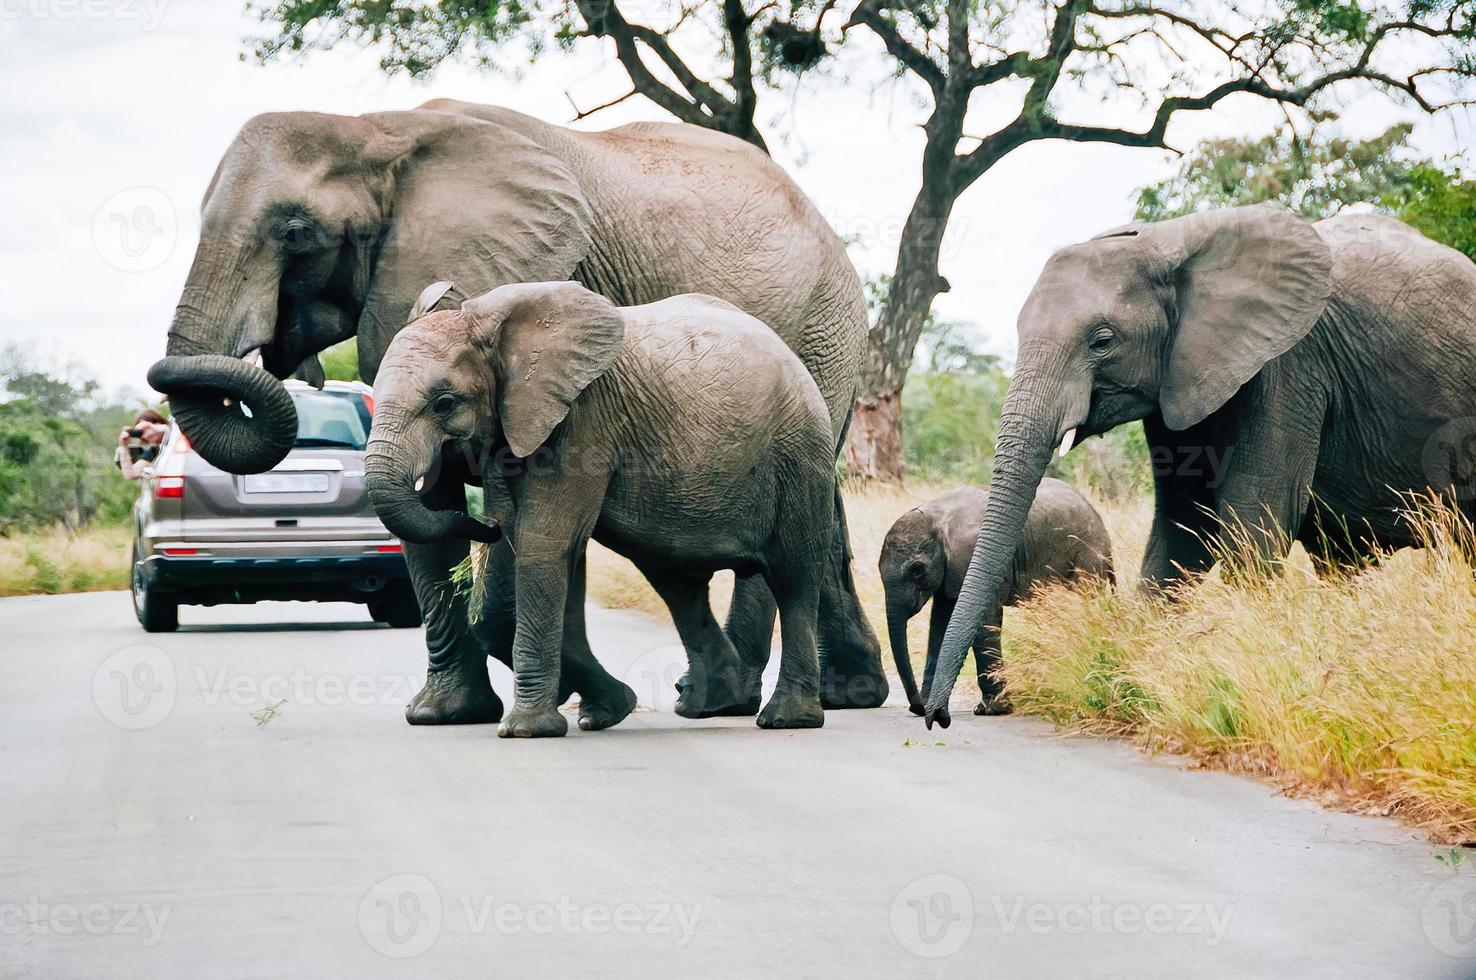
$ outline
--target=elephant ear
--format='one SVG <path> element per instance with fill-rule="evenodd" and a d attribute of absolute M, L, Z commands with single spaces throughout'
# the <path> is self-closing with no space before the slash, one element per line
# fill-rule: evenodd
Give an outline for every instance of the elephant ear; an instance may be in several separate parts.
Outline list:
<path fill-rule="evenodd" d="M 1331 253 L 1312 225 L 1292 214 L 1266 205 L 1218 210 L 1116 230 L 1112 236 L 1137 234 L 1158 252 L 1165 276 L 1176 289 L 1176 326 L 1159 399 L 1162 418 L 1169 428 L 1182 431 L 1217 410 L 1270 361 L 1290 349 L 1307 334 L 1324 311 L 1331 291 Z"/>
<path fill-rule="evenodd" d="M 459 309 L 465 298 L 452 282 L 440 281 L 427 286 L 420 294 L 413 305 L 407 318 L 408 323 L 436 310 Z"/>
<path fill-rule="evenodd" d="M 471 297 L 505 284 L 569 279 L 589 251 L 593 218 L 582 188 L 562 157 L 543 145 L 499 123 L 444 112 L 413 110 L 370 114 L 364 118 L 402 137 L 407 150 L 388 167 L 392 179 L 385 229 L 372 284 L 358 328 L 362 376 L 370 379 L 391 337 L 405 323 L 418 293 L 430 282 L 449 281 Z"/>
<path fill-rule="evenodd" d="M 569 281 L 504 286 L 462 304 L 462 316 L 470 320 L 473 342 L 490 358 L 498 381 L 498 408 L 504 434 L 514 455 L 526 458 L 547 440 L 582 391 L 611 367 L 621 350 L 625 324 L 622 314 L 608 299 Z"/>

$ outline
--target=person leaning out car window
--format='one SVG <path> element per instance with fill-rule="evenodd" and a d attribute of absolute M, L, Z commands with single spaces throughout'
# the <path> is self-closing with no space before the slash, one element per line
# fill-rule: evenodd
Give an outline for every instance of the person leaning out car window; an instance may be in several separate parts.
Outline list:
<path fill-rule="evenodd" d="M 157 456 L 168 427 L 165 418 L 156 410 L 148 409 L 139 413 L 132 426 L 121 429 L 115 454 L 115 461 L 125 479 L 136 480 L 143 476 L 148 466 Z"/>

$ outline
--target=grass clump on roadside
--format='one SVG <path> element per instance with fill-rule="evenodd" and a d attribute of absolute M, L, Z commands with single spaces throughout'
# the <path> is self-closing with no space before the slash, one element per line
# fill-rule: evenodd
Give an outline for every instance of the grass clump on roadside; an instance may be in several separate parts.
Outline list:
<path fill-rule="evenodd" d="M 36 532 L 13 532 L 9 537 L 0 537 L 0 596 L 47 594 L 124 589 L 129 587 L 129 557 L 130 536 L 127 527 L 93 527 L 82 534 L 73 534 L 60 527 Z"/>
<path fill-rule="evenodd" d="M 1139 595 L 1132 589 L 1048 590 L 1010 614 L 1005 627 L 1004 678 L 1017 708 L 1067 726 L 1130 736 L 1151 747 L 1186 752 L 1204 763 L 1274 778 L 1290 791 L 1323 795 L 1353 808 L 1390 813 L 1447 841 L 1476 840 L 1476 660 L 1470 642 L 1476 631 L 1476 581 L 1468 555 L 1476 554 L 1476 532 L 1458 512 L 1424 499 L 1408 511 L 1427 547 L 1396 553 L 1350 577 L 1319 580 L 1304 555 L 1283 564 L 1282 574 L 1259 581 L 1216 573 L 1169 601 Z"/>

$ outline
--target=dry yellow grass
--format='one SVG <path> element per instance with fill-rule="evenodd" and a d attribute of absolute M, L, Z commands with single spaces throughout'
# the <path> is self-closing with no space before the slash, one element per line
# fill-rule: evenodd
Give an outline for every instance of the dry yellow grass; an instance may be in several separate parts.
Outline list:
<path fill-rule="evenodd" d="M 1235 581 L 1215 573 L 1169 602 L 1137 595 L 1128 577 L 1126 587 L 1047 591 L 1011 614 L 1006 623 L 1003 674 L 1017 708 L 1065 725 L 1129 736 L 1148 747 L 1185 752 L 1202 763 L 1268 777 L 1289 791 L 1362 811 L 1388 813 L 1451 843 L 1476 839 L 1476 663 L 1470 639 L 1476 634 L 1476 579 L 1467 557 L 1475 543 L 1470 525 L 1449 511 L 1424 508 L 1419 516 L 1431 546 L 1397 553 L 1376 566 L 1344 579 L 1318 580 L 1299 550 L 1277 577 L 1257 582 Z"/>
<path fill-rule="evenodd" d="M 77 592 L 128 588 L 129 580 L 128 562 L 130 535 L 127 528 L 93 528 L 78 536 L 58 528 L 32 533 L 16 533 L 0 539 L 0 596 Z"/>

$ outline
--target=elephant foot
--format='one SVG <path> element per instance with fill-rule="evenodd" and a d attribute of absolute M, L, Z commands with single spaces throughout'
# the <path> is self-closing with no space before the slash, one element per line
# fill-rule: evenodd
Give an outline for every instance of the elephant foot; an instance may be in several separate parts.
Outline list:
<path fill-rule="evenodd" d="M 555 707 L 532 709 L 516 705 L 498 727 L 498 737 L 514 738 L 562 737 L 567 733 L 568 721 Z"/>
<path fill-rule="evenodd" d="M 610 691 L 592 695 L 581 695 L 578 720 L 578 727 L 584 731 L 597 731 L 614 726 L 627 717 L 637 704 L 637 696 L 629 686 L 623 683 L 618 683 L 618 687 Z"/>
<path fill-rule="evenodd" d="M 407 722 L 412 725 L 450 725 L 498 723 L 503 717 L 504 705 L 492 688 L 483 668 L 479 681 L 475 673 L 437 672 L 429 674 L 424 686 L 407 706 L 405 714 Z"/>
<path fill-rule="evenodd" d="M 845 672 L 830 664 L 822 671 L 821 694 L 821 703 L 826 710 L 843 709 L 867 709 L 881 706 L 886 700 L 890 688 L 878 660 L 854 672 Z"/>
<path fill-rule="evenodd" d="M 808 696 L 777 690 L 756 719 L 758 727 L 765 729 L 792 729 L 821 728 L 824 723 L 824 713 L 819 699 L 812 694 Z"/>
<path fill-rule="evenodd" d="M 1013 705 L 1005 694 L 1001 694 L 989 698 L 981 699 L 980 703 L 972 710 L 976 716 L 1001 716 L 1013 713 Z"/>
<path fill-rule="evenodd" d="M 674 711 L 681 717 L 692 719 L 716 717 L 751 716 L 758 713 L 761 693 L 761 677 L 755 672 L 730 669 L 708 679 L 706 683 L 697 683 L 689 672 L 678 681 L 679 696 Z"/>

